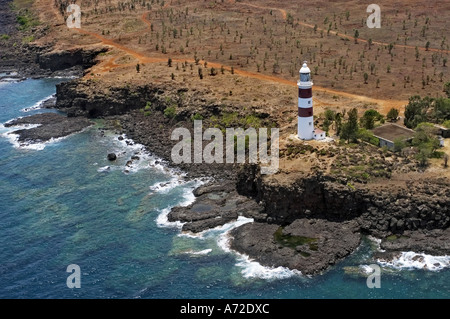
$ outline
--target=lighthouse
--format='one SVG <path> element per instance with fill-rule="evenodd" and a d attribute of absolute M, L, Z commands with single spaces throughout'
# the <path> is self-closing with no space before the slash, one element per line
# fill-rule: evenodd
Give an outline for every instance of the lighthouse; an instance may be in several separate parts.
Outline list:
<path fill-rule="evenodd" d="M 298 105 L 298 135 L 299 139 L 306 140 L 310 140 L 314 139 L 315 131 L 314 126 L 313 109 L 312 88 L 313 84 L 311 80 L 311 72 L 305 61 L 300 71 L 300 79 L 298 83 L 299 92 Z"/>

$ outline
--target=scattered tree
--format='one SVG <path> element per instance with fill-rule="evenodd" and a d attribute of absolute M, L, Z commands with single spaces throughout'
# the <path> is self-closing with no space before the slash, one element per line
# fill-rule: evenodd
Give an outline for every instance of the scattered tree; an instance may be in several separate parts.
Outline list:
<path fill-rule="evenodd" d="M 340 133 L 340 137 L 348 142 L 353 141 L 354 143 L 357 139 L 357 133 L 359 128 L 358 125 L 358 117 L 357 110 L 358 109 L 354 108 L 352 110 L 348 112 L 348 121 L 343 125 Z"/>
<path fill-rule="evenodd" d="M 387 116 L 386 116 L 389 121 L 393 122 L 397 121 L 399 114 L 399 110 L 395 108 L 391 108 L 388 113 Z"/>
<path fill-rule="evenodd" d="M 366 73 L 365 72 L 363 76 L 364 78 L 364 84 L 368 84 L 368 81 L 367 83 L 369 75 Z"/>

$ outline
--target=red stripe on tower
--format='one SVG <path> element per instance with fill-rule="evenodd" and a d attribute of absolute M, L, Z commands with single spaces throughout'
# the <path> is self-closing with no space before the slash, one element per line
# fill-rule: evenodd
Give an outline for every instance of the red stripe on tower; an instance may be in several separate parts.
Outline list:
<path fill-rule="evenodd" d="M 312 107 L 310 108 L 298 108 L 298 116 L 301 117 L 307 118 L 313 116 L 313 109 Z"/>
<path fill-rule="evenodd" d="M 312 98 L 312 88 L 308 89 L 305 89 L 299 88 L 299 97 L 302 98 Z"/>

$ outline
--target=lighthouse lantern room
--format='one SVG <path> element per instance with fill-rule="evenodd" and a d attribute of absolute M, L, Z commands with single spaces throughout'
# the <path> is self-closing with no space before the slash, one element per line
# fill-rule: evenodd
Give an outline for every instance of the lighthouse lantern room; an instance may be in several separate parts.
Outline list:
<path fill-rule="evenodd" d="M 305 61 L 300 71 L 300 80 L 298 83 L 299 92 L 298 105 L 298 137 L 303 140 L 310 140 L 314 139 L 314 131 L 315 133 L 314 124 L 313 109 L 312 88 L 313 84 L 311 80 L 311 72 Z"/>

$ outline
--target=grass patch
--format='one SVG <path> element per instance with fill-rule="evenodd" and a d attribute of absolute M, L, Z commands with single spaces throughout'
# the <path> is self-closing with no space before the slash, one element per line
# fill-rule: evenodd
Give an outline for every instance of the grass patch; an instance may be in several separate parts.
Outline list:
<path fill-rule="evenodd" d="M 172 106 L 168 107 L 164 110 L 164 116 L 167 118 L 171 119 L 175 118 L 176 114 L 176 107 Z"/>
<path fill-rule="evenodd" d="M 2 34 L 0 37 L 0 39 L 5 40 L 11 39 L 10 38 L 10 36 L 6 34 Z"/>
<path fill-rule="evenodd" d="M 27 43 L 33 42 L 35 40 L 34 36 L 27 36 L 22 39 L 22 43 L 26 44 Z"/>
<path fill-rule="evenodd" d="M 281 246 L 287 247 L 292 249 L 296 249 L 296 247 L 304 245 L 308 245 L 311 250 L 317 251 L 318 247 L 317 243 L 318 239 L 300 236 L 296 236 L 288 235 L 283 234 L 283 227 L 279 227 L 275 233 L 274 234 L 274 239 L 277 243 L 283 245 Z"/>

